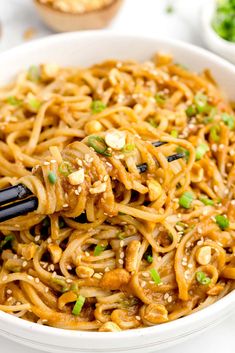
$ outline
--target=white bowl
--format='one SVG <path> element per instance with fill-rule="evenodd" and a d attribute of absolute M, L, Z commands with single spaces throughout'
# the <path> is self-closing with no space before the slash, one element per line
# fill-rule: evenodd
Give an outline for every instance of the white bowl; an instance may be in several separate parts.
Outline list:
<path fill-rule="evenodd" d="M 114 58 L 144 60 L 149 59 L 156 51 L 162 51 L 173 54 L 176 61 L 180 62 L 195 71 L 201 70 L 206 67 L 210 69 L 215 78 L 231 99 L 235 98 L 235 67 L 224 60 L 204 50 L 188 44 L 166 39 L 157 39 L 153 37 L 145 37 L 115 34 L 111 32 L 96 32 L 74 33 L 57 35 L 23 45 L 0 55 L 0 85 L 14 76 L 18 71 L 28 67 L 33 64 L 38 64 L 44 62 L 56 62 L 62 65 L 89 65 L 102 60 Z M 47 352 L 66 353 L 80 352 L 85 353 L 110 353 L 115 352 L 128 353 L 155 352 L 166 347 L 173 345 L 216 325 L 233 312 L 235 305 L 235 291 L 234 291 L 216 303 L 201 311 L 175 321 L 148 328 L 113 333 L 70 331 L 43 326 L 25 321 L 0 311 L 0 334 L 19 343 Z"/>
<path fill-rule="evenodd" d="M 216 7 L 216 0 L 208 0 L 203 4 L 202 11 L 202 18 L 201 16 L 202 27 L 201 34 L 205 43 L 206 46 L 211 50 L 235 64 L 235 43 L 230 42 L 225 40 L 218 35 L 213 29 L 211 25 L 211 23 Z"/>

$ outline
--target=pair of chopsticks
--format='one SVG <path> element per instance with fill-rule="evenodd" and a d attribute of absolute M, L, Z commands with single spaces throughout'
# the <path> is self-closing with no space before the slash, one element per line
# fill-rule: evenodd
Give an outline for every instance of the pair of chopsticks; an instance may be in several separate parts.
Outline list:
<path fill-rule="evenodd" d="M 36 210 L 38 206 L 38 200 L 26 186 L 22 184 L 17 185 L 13 186 L 0 190 L 0 222 L 2 222 L 14 218 L 18 216 L 28 214 L 26 213 L 32 212 Z M 177 153 L 167 157 L 167 162 L 172 162 L 179 159 L 185 157 L 184 153 Z M 138 173 L 143 173 L 147 171 L 148 167 L 147 163 L 137 165 Z M 168 142 L 164 142 L 159 141 L 151 143 L 155 147 L 160 147 Z"/>

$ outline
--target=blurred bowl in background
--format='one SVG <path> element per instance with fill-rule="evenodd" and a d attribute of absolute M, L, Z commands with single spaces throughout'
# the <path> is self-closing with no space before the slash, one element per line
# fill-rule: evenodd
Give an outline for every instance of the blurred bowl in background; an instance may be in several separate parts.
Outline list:
<path fill-rule="evenodd" d="M 81 13 L 74 13 L 64 12 L 54 8 L 47 4 L 42 3 L 38 0 L 34 0 L 35 6 L 41 18 L 46 25 L 53 30 L 57 32 L 68 32 L 81 30 L 96 29 L 100 29 L 106 27 L 111 21 L 118 12 L 124 0 L 114 0 L 108 5 L 102 7 L 98 9 Z"/>
<path fill-rule="evenodd" d="M 202 29 L 201 34 L 203 38 L 205 45 L 211 50 L 235 64 L 235 43 L 226 40 L 222 38 L 216 33 L 212 27 L 212 19 L 216 9 L 216 0 L 212 0 L 204 2 L 202 9 L 201 17 Z"/>

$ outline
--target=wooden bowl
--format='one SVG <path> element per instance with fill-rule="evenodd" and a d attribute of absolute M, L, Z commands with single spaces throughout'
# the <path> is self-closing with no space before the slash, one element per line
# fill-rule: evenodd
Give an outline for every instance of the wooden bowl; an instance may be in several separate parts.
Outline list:
<path fill-rule="evenodd" d="M 96 10 L 85 12 L 81 14 L 69 13 L 63 12 L 50 6 L 51 5 L 43 4 L 39 0 L 34 0 L 34 3 L 39 14 L 42 19 L 47 26 L 53 30 L 57 32 L 66 32 L 82 30 L 95 29 L 100 29 L 106 27 L 117 13 L 123 2 L 123 0 L 115 0 L 110 4 L 106 6 Z"/>

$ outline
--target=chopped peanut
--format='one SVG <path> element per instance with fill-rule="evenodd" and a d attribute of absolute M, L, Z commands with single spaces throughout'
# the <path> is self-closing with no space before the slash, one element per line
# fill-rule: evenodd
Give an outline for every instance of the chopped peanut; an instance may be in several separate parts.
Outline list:
<path fill-rule="evenodd" d="M 157 200 L 162 193 L 162 188 L 160 184 L 155 179 L 151 179 L 146 182 L 149 190 L 149 197 L 150 201 L 154 201 Z"/>
<path fill-rule="evenodd" d="M 210 263 L 211 259 L 211 247 L 209 246 L 204 246 L 199 249 L 198 250 L 196 254 L 196 258 L 197 262 L 201 265 L 206 265 Z"/>
<path fill-rule="evenodd" d="M 145 321 L 147 321 L 152 324 L 159 324 L 168 321 L 168 312 L 164 305 L 160 304 L 151 304 L 142 306 L 140 311 L 142 320 Z"/>
<path fill-rule="evenodd" d="M 36 252 L 37 248 L 36 244 L 32 243 L 26 244 L 18 244 L 18 247 L 17 252 L 21 255 L 27 260 L 29 261 L 30 260 L 33 258 Z"/>
<path fill-rule="evenodd" d="M 124 269 L 115 269 L 105 273 L 104 274 L 100 282 L 100 286 L 103 288 L 107 288 L 112 290 L 116 290 L 120 289 L 122 285 L 125 285 L 129 282 L 130 278 L 130 274 Z"/>
<path fill-rule="evenodd" d="M 94 272 L 95 271 L 91 268 L 87 266 L 83 266 L 81 265 L 77 267 L 76 268 L 76 273 L 79 278 L 89 278 L 93 276 Z"/>
<path fill-rule="evenodd" d="M 47 248 L 50 254 L 53 264 L 55 264 L 59 262 L 61 258 L 62 254 L 62 249 L 59 247 L 60 246 L 54 243 L 49 243 L 51 244 L 48 244 Z"/>
<path fill-rule="evenodd" d="M 216 285 L 212 288 L 207 291 L 207 294 L 212 296 L 216 296 L 219 295 L 224 288 L 225 287 L 219 284 Z"/>
<path fill-rule="evenodd" d="M 125 146 L 126 134 L 122 131 L 116 130 L 112 130 L 108 132 L 107 132 L 105 136 L 105 141 L 108 146 L 116 150 L 120 150 Z"/>
<path fill-rule="evenodd" d="M 84 169 L 82 168 L 80 169 L 79 170 L 74 172 L 69 175 L 68 174 L 69 183 L 72 185 L 78 185 L 83 183 L 84 181 L 85 176 L 84 173 Z"/>
<path fill-rule="evenodd" d="M 136 270 L 137 269 L 138 255 L 141 244 L 140 243 L 138 240 L 132 240 L 128 245 L 126 249 L 126 253 L 125 266 L 127 271 L 131 272 Z"/>
<path fill-rule="evenodd" d="M 87 122 L 85 125 L 84 129 L 86 134 L 89 135 L 99 132 L 103 130 L 103 127 L 101 123 L 97 120 L 94 120 Z"/>
<path fill-rule="evenodd" d="M 59 66 L 55 64 L 49 63 L 51 64 L 42 64 L 40 67 L 40 72 L 42 80 L 45 81 L 51 80 L 55 78 L 58 73 L 59 69 Z"/>
<path fill-rule="evenodd" d="M 100 181 L 96 181 L 98 182 L 95 182 L 91 188 L 89 190 L 90 193 L 93 194 L 97 194 L 102 193 L 106 191 L 106 183 L 101 183 Z"/>
<path fill-rule="evenodd" d="M 114 332 L 121 331 L 120 327 L 116 324 L 110 321 L 109 321 L 105 323 L 99 328 L 99 332 Z"/>

